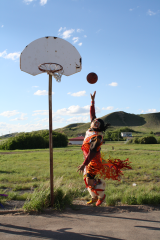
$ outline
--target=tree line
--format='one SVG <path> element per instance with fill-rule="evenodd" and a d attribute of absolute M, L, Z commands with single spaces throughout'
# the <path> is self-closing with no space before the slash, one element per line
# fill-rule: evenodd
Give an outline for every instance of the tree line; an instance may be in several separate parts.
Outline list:
<path fill-rule="evenodd" d="M 49 148 L 49 130 L 44 130 L 40 131 L 27 133 L 21 133 L 14 137 L 9 138 L 9 139 L 0 145 L 0 149 L 2 150 L 6 150 L 25 149 L 36 149 Z M 66 135 L 64 134 L 53 131 L 52 130 L 52 135 L 53 147 L 66 147 L 68 144 L 68 139 Z"/>

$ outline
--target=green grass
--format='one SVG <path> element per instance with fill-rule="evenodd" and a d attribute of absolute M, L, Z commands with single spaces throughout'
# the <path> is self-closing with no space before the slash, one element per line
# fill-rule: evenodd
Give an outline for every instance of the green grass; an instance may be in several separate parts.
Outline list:
<path fill-rule="evenodd" d="M 106 180 L 106 201 L 107 205 L 126 204 L 155 204 L 160 203 L 160 153 L 159 144 L 124 144 L 124 142 L 109 142 L 102 146 L 102 150 L 106 155 L 106 157 L 110 156 L 124 160 L 124 159 L 129 158 L 132 166 L 132 170 L 125 170 L 123 175 L 121 181 Z M 12 154 L 3 154 L 7 151 L 0 151 L 0 194 L 4 193 L 8 194 L 8 199 L 14 199 L 21 200 L 30 199 L 31 202 L 32 195 L 29 190 L 33 192 L 40 191 L 42 185 L 49 184 L 50 176 L 49 149 L 42 150 L 26 151 L 8 151 Z M 55 191 L 59 191 L 62 198 L 66 203 L 69 196 L 72 198 L 89 199 L 89 194 L 85 190 L 85 186 L 82 175 L 81 175 L 76 172 L 77 168 L 83 161 L 83 155 L 80 146 L 69 146 L 66 148 L 56 148 L 53 150 L 54 172 L 54 181 Z M 45 188 L 47 197 L 49 193 Z M 57 205 L 57 209 L 63 206 Z M 136 186 L 131 185 L 136 182 Z M 5 201 L 5 200 L 1 198 L 1 202 Z M 114 150 L 111 149 L 113 145 Z M 34 180 L 31 178 L 37 178 Z M 44 206 L 43 204 L 39 206 Z"/>

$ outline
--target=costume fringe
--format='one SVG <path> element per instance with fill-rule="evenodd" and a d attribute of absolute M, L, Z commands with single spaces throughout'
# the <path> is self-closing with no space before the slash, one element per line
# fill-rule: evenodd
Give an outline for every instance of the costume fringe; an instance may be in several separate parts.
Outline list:
<path fill-rule="evenodd" d="M 127 169 L 132 169 L 131 165 L 130 165 L 131 163 L 128 158 L 125 160 L 121 160 L 117 158 L 115 160 L 114 158 L 109 156 L 109 158 L 107 159 L 105 159 L 105 155 L 107 154 L 101 153 L 98 150 L 96 155 L 87 166 L 87 174 L 88 172 L 91 176 L 95 176 L 95 178 L 104 179 L 111 179 L 120 181 L 121 180 L 121 176 L 124 175 L 122 171 L 122 170 Z M 90 144 L 86 143 L 87 144 L 82 145 L 81 149 L 82 149 L 84 156 L 85 159 L 87 155 L 88 155 L 90 147 Z"/>
<path fill-rule="evenodd" d="M 98 170 L 96 176 L 97 177 L 104 179 L 109 179 L 116 180 L 120 181 L 121 180 L 121 176 L 124 175 L 122 171 L 122 170 L 127 169 L 132 169 L 131 165 L 130 165 L 131 163 L 128 158 L 125 160 L 115 159 L 111 157 L 107 158 L 109 159 L 103 159 L 104 155 L 103 154 L 101 166 L 99 166 L 99 170 L 97 169 Z"/>

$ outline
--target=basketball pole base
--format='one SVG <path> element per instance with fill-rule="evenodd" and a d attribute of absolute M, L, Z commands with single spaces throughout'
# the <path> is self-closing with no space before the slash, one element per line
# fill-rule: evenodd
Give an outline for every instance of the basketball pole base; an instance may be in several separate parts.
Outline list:
<path fill-rule="evenodd" d="M 53 151 L 52 134 L 52 75 L 49 74 L 49 90 L 48 94 L 49 98 L 49 141 L 50 157 L 50 194 L 51 202 L 51 206 L 53 206 L 54 202 L 54 192 L 53 187 L 54 189 L 53 184 Z"/>

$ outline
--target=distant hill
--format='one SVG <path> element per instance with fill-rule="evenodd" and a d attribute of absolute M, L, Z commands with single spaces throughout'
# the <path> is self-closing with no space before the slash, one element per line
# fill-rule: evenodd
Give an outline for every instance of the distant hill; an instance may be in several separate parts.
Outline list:
<path fill-rule="evenodd" d="M 19 133 L 17 132 L 13 133 L 6 134 L 1 136 L 1 140 L 2 139 L 13 137 L 17 135 Z"/>
<path fill-rule="evenodd" d="M 106 123 L 110 123 L 111 125 L 108 130 L 115 130 L 119 128 L 126 127 L 128 127 L 132 129 L 136 132 L 146 133 L 150 133 L 152 131 L 155 133 L 160 133 L 160 112 L 156 113 L 143 114 L 135 115 L 137 114 L 132 114 L 121 111 L 117 112 L 114 112 L 109 114 L 102 117 L 100 118 Z M 75 137 L 81 135 L 85 136 L 86 129 L 87 130 L 90 126 L 90 122 L 86 123 L 73 123 L 66 126 L 62 128 L 55 129 L 55 131 L 66 134 L 69 137 Z M 19 133 L 10 133 L 12 134 L 8 134 L 1 136 L 1 139 L 5 139 L 11 137 L 13 137 Z"/>
<path fill-rule="evenodd" d="M 160 131 L 160 112 L 156 113 L 143 114 L 135 115 L 137 114 L 132 114 L 121 111 L 117 112 L 114 112 L 109 114 L 102 117 L 100 118 L 106 123 L 110 123 L 111 125 L 110 129 L 113 130 L 117 128 L 124 127 L 129 127 L 136 131 L 145 132 L 143 133 L 148 133 L 151 131 L 157 132 Z M 86 131 L 90 126 L 90 122 L 88 123 L 77 123 L 68 125 L 65 127 L 57 129 L 55 129 L 55 131 L 64 133 L 69 137 L 74 137 L 80 135 L 84 135 Z"/>
<path fill-rule="evenodd" d="M 114 112 L 110 114 L 103 116 L 102 118 L 105 123 L 107 122 L 111 123 L 112 126 L 140 126 L 145 124 L 146 123 L 145 121 L 145 117 L 144 117 L 140 115 L 131 114 L 124 112 L 120 111 L 118 112 Z"/>

